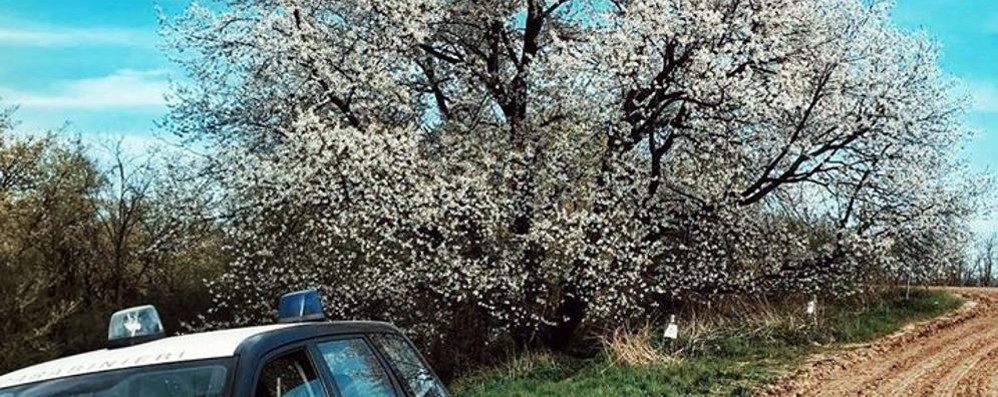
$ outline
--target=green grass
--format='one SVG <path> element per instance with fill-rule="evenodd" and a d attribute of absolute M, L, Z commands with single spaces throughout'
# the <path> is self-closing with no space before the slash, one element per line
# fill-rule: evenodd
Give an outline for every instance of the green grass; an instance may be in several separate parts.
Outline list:
<path fill-rule="evenodd" d="M 859 312 L 842 311 L 832 318 L 829 326 L 831 334 L 835 341 L 848 343 L 855 343 L 867 341 L 890 333 L 911 322 L 932 318 L 959 307 L 962 303 L 961 299 L 946 293 L 937 291 L 913 290 L 909 299 L 905 299 L 900 291 L 878 305 Z"/>
<path fill-rule="evenodd" d="M 776 376 L 799 363 L 810 354 L 844 343 L 864 342 L 890 333 L 911 322 L 940 315 L 959 306 L 962 301 L 946 293 L 920 290 L 912 292 L 910 299 L 905 299 L 902 293 L 891 293 L 878 304 L 858 309 L 843 306 L 827 308 L 818 326 L 801 327 L 777 326 L 760 329 L 731 329 L 714 335 L 698 349 L 675 363 L 638 367 L 631 367 L 614 364 L 605 358 L 579 359 L 546 355 L 535 355 L 521 359 L 502 367 L 456 381 L 451 387 L 456 397 L 594 396 L 599 397 L 718 395 L 747 396 L 757 387 L 772 381 Z"/>

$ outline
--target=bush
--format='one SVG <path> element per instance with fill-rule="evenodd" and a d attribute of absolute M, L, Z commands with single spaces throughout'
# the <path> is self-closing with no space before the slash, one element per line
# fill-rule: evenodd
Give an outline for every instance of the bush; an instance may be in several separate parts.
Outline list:
<path fill-rule="evenodd" d="M 625 351 L 651 352 L 670 359 L 659 361 L 647 361 L 638 366 L 613 360 L 622 344 L 610 344 L 605 355 L 583 360 L 554 355 L 534 354 L 517 358 L 514 371 L 504 366 L 457 380 L 451 388 L 458 397 L 514 396 L 636 396 L 711 395 L 750 396 L 753 390 L 792 368 L 811 353 L 837 348 L 840 343 L 864 342 L 897 330 L 905 324 L 941 314 L 960 306 L 960 299 L 945 293 L 920 290 L 913 292 L 909 300 L 896 290 L 877 297 L 867 306 L 858 298 L 827 304 L 818 327 L 801 322 L 799 302 L 756 305 L 765 315 L 750 315 L 754 320 L 722 314 L 701 318 L 700 323 L 683 325 L 683 338 L 670 344 L 662 344 L 660 339 L 649 335 L 660 335 L 659 330 L 648 327 L 639 328 L 630 338 L 617 333 L 612 340 L 627 340 Z"/>

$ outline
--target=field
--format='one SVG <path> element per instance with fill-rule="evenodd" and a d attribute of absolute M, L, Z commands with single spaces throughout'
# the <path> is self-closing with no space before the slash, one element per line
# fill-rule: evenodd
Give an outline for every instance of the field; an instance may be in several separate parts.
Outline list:
<path fill-rule="evenodd" d="M 603 396 L 750 395 L 762 386 L 774 382 L 792 369 L 803 363 L 809 355 L 833 351 L 845 345 L 863 343 L 893 332 L 912 322 L 936 316 L 960 307 L 961 299 L 946 292 L 917 290 L 907 300 L 902 293 L 891 293 L 878 303 L 854 311 L 846 305 L 823 310 L 823 320 L 817 325 L 788 324 L 784 322 L 714 330 L 709 335 L 698 335 L 694 338 L 681 337 L 674 346 L 656 345 L 655 338 L 646 339 L 654 350 L 661 352 L 661 359 L 635 365 L 614 357 L 621 357 L 620 346 L 612 346 L 596 357 L 580 359 L 546 354 L 532 354 L 500 367 L 458 380 L 452 387 L 457 397 Z"/>

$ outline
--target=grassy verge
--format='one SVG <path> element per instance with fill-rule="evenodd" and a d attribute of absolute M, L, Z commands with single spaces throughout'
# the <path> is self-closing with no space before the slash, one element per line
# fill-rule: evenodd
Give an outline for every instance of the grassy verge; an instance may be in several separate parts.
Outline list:
<path fill-rule="evenodd" d="M 591 396 L 596 397 L 702 395 L 750 395 L 753 389 L 772 380 L 780 373 L 800 363 L 807 355 L 845 343 L 864 342 L 890 333 L 911 322 L 938 316 L 961 305 L 960 299 L 946 293 L 914 290 L 908 300 L 898 293 L 889 294 L 880 303 L 856 310 L 845 305 L 827 308 L 818 326 L 782 323 L 759 326 L 746 325 L 715 330 L 705 337 L 678 340 L 671 346 L 651 343 L 665 359 L 642 365 L 621 364 L 611 352 L 590 360 L 540 354 L 523 357 L 502 367 L 458 380 L 451 388 L 457 397 Z"/>

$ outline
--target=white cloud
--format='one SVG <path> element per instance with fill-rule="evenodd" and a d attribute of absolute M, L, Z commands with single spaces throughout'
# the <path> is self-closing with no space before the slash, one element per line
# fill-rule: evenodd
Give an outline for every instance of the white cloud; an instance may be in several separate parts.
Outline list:
<path fill-rule="evenodd" d="M 166 105 L 164 95 L 169 87 L 166 70 L 137 71 L 125 69 L 106 76 L 71 81 L 60 84 L 51 92 L 43 93 L 22 91 L 0 87 L 0 95 L 6 103 L 16 104 L 24 108 L 98 109 L 110 108 L 159 107 Z"/>
<path fill-rule="evenodd" d="M 102 160 L 111 160 L 116 147 L 120 147 L 122 153 L 128 156 L 133 156 L 152 153 L 153 151 L 163 153 L 170 151 L 177 144 L 171 135 L 164 135 L 151 132 L 124 132 L 86 133 L 81 132 L 79 135 L 82 142 L 90 147 L 92 153 Z"/>
<path fill-rule="evenodd" d="M 66 28 L 46 26 L 36 27 L 0 27 L 0 46 L 25 46 L 36 47 L 59 46 L 102 45 L 126 46 L 133 45 L 149 45 L 151 37 L 148 33 L 122 29 L 90 28 Z"/>
<path fill-rule="evenodd" d="M 988 81 L 979 81 L 968 84 L 968 88 L 972 101 L 971 111 L 982 113 L 998 113 L 998 84 Z"/>
<path fill-rule="evenodd" d="M 17 129 L 8 132 L 11 136 L 24 138 L 31 137 L 42 137 L 54 133 L 61 137 L 72 140 L 78 140 L 87 149 L 87 153 L 92 156 L 99 164 L 110 166 L 114 160 L 115 149 L 119 147 L 126 160 L 139 163 L 150 160 L 167 159 L 174 155 L 190 154 L 182 148 L 179 139 L 171 135 L 149 131 L 119 131 L 93 132 L 81 129 L 71 124 L 67 124 L 62 128 L 55 130 L 32 126 L 30 122 L 28 126 L 19 125 Z"/>

